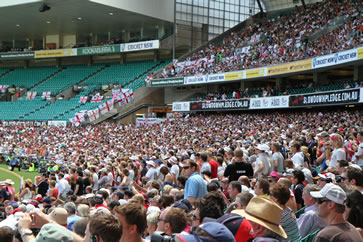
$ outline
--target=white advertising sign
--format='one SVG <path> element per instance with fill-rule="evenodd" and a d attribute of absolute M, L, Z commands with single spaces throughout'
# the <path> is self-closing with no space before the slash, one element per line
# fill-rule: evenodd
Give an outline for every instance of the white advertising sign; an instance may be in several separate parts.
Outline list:
<path fill-rule="evenodd" d="M 285 108 L 289 107 L 289 96 L 278 96 L 274 97 L 270 97 L 256 98 L 251 98 L 250 101 L 250 109 L 262 109 Z"/>
<path fill-rule="evenodd" d="M 184 84 L 195 84 L 206 83 L 208 79 L 208 76 L 206 75 L 201 75 L 199 76 L 192 76 L 184 77 Z"/>
<path fill-rule="evenodd" d="M 357 49 L 352 49 L 345 51 L 336 53 L 324 56 L 313 58 L 312 63 L 312 65 L 313 69 L 318 68 L 324 67 L 341 64 L 344 63 L 357 60 Z"/>
<path fill-rule="evenodd" d="M 177 112 L 190 111 L 190 103 L 188 102 L 174 102 L 172 106 L 172 110 L 173 112 Z"/>
<path fill-rule="evenodd" d="M 207 81 L 208 83 L 215 82 L 220 82 L 225 81 L 225 74 L 223 73 L 219 74 L 214 74 L 208 75 L 208 81 Z"/>
<path fill-rule="evenodd" d="M 155 49 L 159 49 L 160 45 L 159 40 L 151 40 L 153 41 L 148 41 L 131 43 L 121 44 L 120 47 L 120 51 L 123 52 L 137 51 Z"/>
<path fill-rule="evenodd" d="M 360 101 L 358 102 L 363 103 L 363 88 L 360 88 Z"/>

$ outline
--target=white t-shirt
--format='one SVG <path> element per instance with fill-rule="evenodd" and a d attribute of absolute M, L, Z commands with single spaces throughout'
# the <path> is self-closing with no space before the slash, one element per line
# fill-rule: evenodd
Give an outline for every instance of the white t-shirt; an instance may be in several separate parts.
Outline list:
<path fill-rule="evenodd" d="M 293 162 L 295 167 L 300 166 L 300 167 L 304 167 L 304 160 L 302 152 L 299 152 L 295 153 L 291 159 Z"/>
<path fill-rule="evenodd" d="M 363 143 L 362 141 L 359 145 L 358 150 L 355 154 L 355 156 L 359 156 L 363 154 Z M 362 167 L 363 165 L 363 159 L 358 159 L 357 157 L 356 162 L 356 164 Z"/>
<path fill-rule="evenodd" d="M 178 165 L 175 164 L 171 167 L 170 172 L 171 174 L 175 174 L 176 178 L 177 179 L 179 175 L 180 171 L 180 169 Z"/>
<path fill-rule="evenodd" d="M 154 181 L 154 176 L 156 172 L 156 171 L 154 167 L 150 167 L 147 172 L 145 176 L 146 177 L 147 177 L 149 181 Z"/>
<path fill-rule="evenodd" d="M 339 149 L 334 149 L 332 155 L 329 165 L 329 167 L 333 167 L 336 168 L 337 166 L 337 161 L 342 160 L 346 160 L 346 154 L 344 149 L 342 148 L 337 148 Z"/>

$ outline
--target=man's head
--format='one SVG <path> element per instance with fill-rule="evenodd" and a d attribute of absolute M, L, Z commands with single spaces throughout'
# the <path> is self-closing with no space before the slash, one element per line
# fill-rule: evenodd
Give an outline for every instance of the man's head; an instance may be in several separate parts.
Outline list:
<path fill-rule="evenodd" d="M 158 221 L 158 225 L 157 230 L 160 231 L 167 233 L 165 234 L 171 235 L 174 233 L 178 233 L 182 232 L 185 228 L 187 224 L 187 217 L 186 213 L 182 209 L 174 207 L 167 207 L 160 215 Z"/>
<path fill-rule="evenodd" d="M 345 210 L 345 205 L 344 203 L 346 199 L 346 194 L 342 188 L 332 183 L 327 183 L 320 191 L 312 192 L 310 193 L 312 197 L 313 197 L 318 200 L 317 201 L 319 207 L 318 208 L 318 214 L 329 222 L 328 217 L 333 216 L 340 215 L 342 216 Z"/>
<path fill-rule="evenodd" d="M 228 190 L 228 192 L 230 196 L 233 200 L 235 200 L 237 195 L 241 192 L 241 186 L 240 182 L 236 181 L 232 181 L 229 185 Z"/>
<path fill-rule="evenodd" d="M 183 166 L 184 175 L 187 176 L 189 176 L 195 172 L 196 172 L 198 167 L 196 162 L 192 160 L 188 159 L 189 160 L 186 160 Z"/>
<path fill-rule="evenodd" d="M 115 211 L 118 218 L 121 223 L 122 227 L 122 232 L 123 236 L 126 236 L 126 238 L 134 238 L 141 237 L 147 226 L 146 221 L 146 214 L 145 207 L 139 204 L 135 203 L 128 203 L 121 206 L 115 208 Z"/>
<path fill-rule="evenodd" d="M 302 199 L 304 200 L 304 204 L 308 207 L 314 205 L 316 202 L 315 197 L 314 199 L 311 195 L 311 192 L 315 192 L 320 191 L 320 187 L 314 184 L 308 184 L 303 190 Z"/>
<path fill-rule="evenodd" d="M 290 197 L 290 192 L 289 187 L 282 183 L 277 183 L 273 185 L 270 191 L 270 193 L 271 199 L 278 203 L 278 204 L 282 206 L 286 204 L 289 201 Z"/>
<path fill-rule="evenodd" d="M 255 193 L 256 195 L 260 195 L 269 194 L 270 185 L 269 184 L 268 180 L 261 178 L 259 179 L 258 179 L 255 185 Z"/>
<path fill-rule="evenodd" d="M 348 184 L 353 185 L 359 187 L 363 187 L 363 172 L 360 170 L 353 167 L 349 167 L 345 169 L 344 173 L 345 173 L 344 177 L 346 178 L 345 182 Z"/>
<path fill-rule="evenodd" d="M 160 212 L 153 212 L 147 215 L 147 232 L 151 239 L 152 234 L 157 230 L 158 225 L 158 221 L 160 214 Z"/>
<path fill-rule="evenodd" d="M 234 152 L 234 157 L 238 160 L 242 160 L 243 156 L 243 151 L 241 149 L 237 148 Z"/>
<path fill-rule="evenodd" d="M 118 241 L 121 239 L 122 233 L 122 229 L 121 224 L 113 215 L 107 214 L 99 214 L 92 216 L 89 220 L 88 227 L 87 225 L 86 232 L 85 241 L 100 242 L 109 242 Z"/>
<path fill-rule="evenodd" d="M 253 197 L 253 195 L 251 193 L 247 192 L 240 192 L 242 193 L 238 194 L 235 200 L 235 201 L 237 205 L 237 209 L 245 209 L 245 208 Z"/>
<path fill-rule="evenodd" d="M 346 160 L 339 160 L 337 163 L 337 167 L 339 174 L 343 174 L 345 167 L 348 167 L 349 165 L 348 161 Z"/>
<path fill-rule="evenodd" d="M 74 202 L 68 202 L 64 205 L 64 209 L 67 211 L 68 215 L 69 216 L 70 216 L 76 213 L 76 206 Z"/>

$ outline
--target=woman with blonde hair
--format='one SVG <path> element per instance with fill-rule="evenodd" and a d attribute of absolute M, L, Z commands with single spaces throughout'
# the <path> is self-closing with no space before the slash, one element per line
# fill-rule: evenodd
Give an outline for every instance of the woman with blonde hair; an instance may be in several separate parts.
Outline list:
<path fill-rule="evenodd" d="M 306 146 L 301 146 L 301 150 L 304 156 L 304 167 L 308 168 L 309 170 L 311 167 L 311 159 L 310 155 L 308 151 L 308 147 Z"/>
<path fill-rule="evenodd" d="M 33 196 L 32 190 L 33 186 L 32 181 L 30 179 L 26 179 L 22 187 L 22 191 L 20 195 L 19 194 L 19 199 L 22 201 L 26 200 L 28 201 L 32 200 Z"/>
<path fill-rule="evenodd" d="M 330 136 L 330 140 L 332 144 L 333 152 L 332 151 L 332 156 L 329 163 L 328 164 L 329 167 L 333 167 L 336 168 L 339 160 L 346 160 L 346 153 L 344 147 L 344 142 L 342 136 L 336 133 L 335 133 Z"/>

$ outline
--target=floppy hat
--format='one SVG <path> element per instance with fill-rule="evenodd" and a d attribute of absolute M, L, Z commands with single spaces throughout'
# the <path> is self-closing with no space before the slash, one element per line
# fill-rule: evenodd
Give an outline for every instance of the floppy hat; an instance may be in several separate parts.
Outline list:
<path fill-rule="evenodd" d="M 58 207 L 54 209 L 49 215 L 52 220 L 61 225 L 67 225 L 67 219 L 68 215 L 66 210 L 63 208 Z"/>
<path fill-rule="evenodd" d="M 49 223 L 44 225 L 43 226 L 40 231 L 36 237 L 35 242 L 46 241 L 56 241 L 69 242 L 73 242 L 73 236 L 71 232 L 66 228 L 60 225 L 56 224 Z"/>
<path fill-rule="evenodd" d="M 254 222 L 270 230 L 284 238 L 288 238 L 286 233 L 280 224 L 280 222 L 283 210 L 274 202 L 270 199 L 266 197 L 255 197 L 250 200 L 245 210 L 240 209 L 231 211 L 235 213 L 247 218 L 249 221 Z"/>
<path fill-rule="evenodd" d="M 344 205 L 344 203 L 346 199 L 346 194 L 342 188 L 332 183 L 327 183 L 320 191 L 312 192 L 310 192 L 310 195 L 315 198 L 322 198 L 324 197 L 338 204 Z"/>
<path fill-rule="evenodd" d="M 14 183 L 11 179 L 7 179 L 3 182 L 6 184 L 10 184 L 13 185 Z"/>

